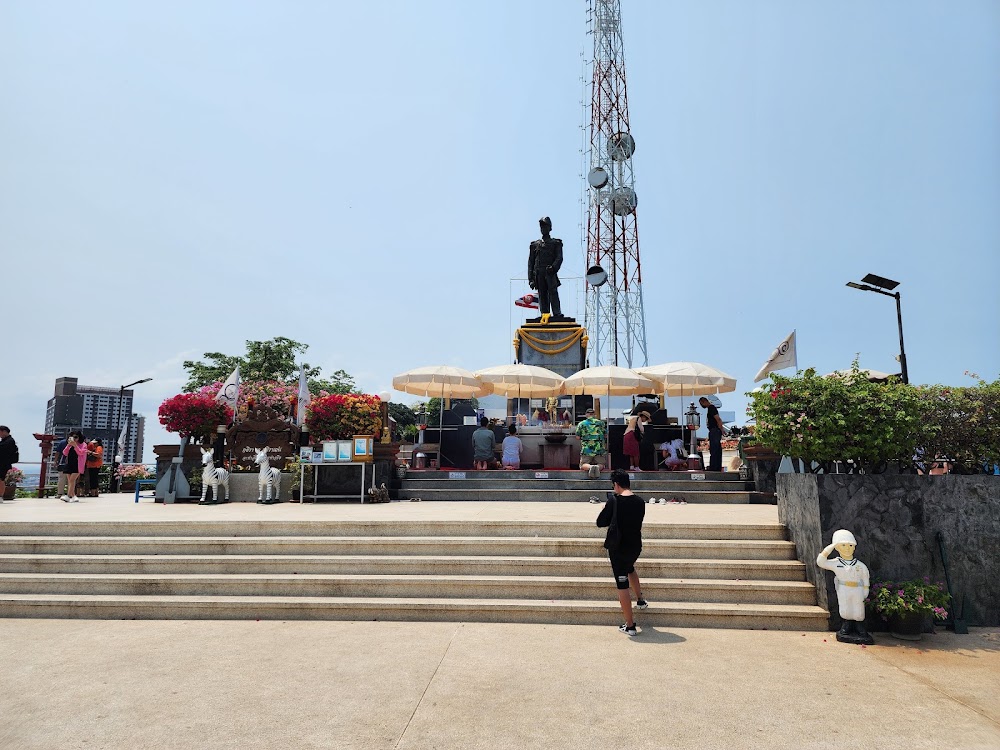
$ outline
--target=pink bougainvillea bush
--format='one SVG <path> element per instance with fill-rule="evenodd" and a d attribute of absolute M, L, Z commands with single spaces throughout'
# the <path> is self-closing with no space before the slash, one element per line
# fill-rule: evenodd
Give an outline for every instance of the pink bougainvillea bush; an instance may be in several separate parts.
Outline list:
<path fill-rule="evenodd" d="M 312 438 L 317 441 L 336 439 L 347 439 L 355 435 L 379 435 L 382 429 L 381 414 L 381 401 L 377 396 L 364 394 L 350 394 L 346 395 L 332 394 L 313 399 L 307 408 L 307 420 Z"/>
<path fill-rule="evenodd" d="M 202 438 L 214 434 L 217 425 L 231 423 L 233 412 L 224 403 L 207 394 L 199 393 L 182 393 L 166 400 L 161 405 L 158 413 L 160 422 L 167 431 L 178 433 L 183 437 Z"/>
<path fill-rule="evenodd" d="M 134 481 L 144 479 L 150 479 L 155 478 L 154 474 L 144 464 L 122 464 L 117 467 L 116 474 L 120 479 L 128 481 Z"/>
<path fill-rule="evenodd" d="M 252 404 L 257 407 L 265 407 L 274 409 L 283 415 L 294 417 L 298 398 L 298 383 L 288 383 L 272 380 L 266 381 L 244 381 L 240 383 L 239 399 L 238 403 L 240 407 Z M 197 389 L 194 393 L 215 398 L 223 384 L 221 380 Z M 313 397 L 324 397 L 330 395 L 325 391 L 321 391 Z"/>

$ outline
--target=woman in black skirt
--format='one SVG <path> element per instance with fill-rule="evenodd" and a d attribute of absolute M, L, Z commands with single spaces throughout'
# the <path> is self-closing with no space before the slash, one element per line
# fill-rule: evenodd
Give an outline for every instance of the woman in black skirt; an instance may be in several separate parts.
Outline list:
<path fill-rule="evenodd" d="M 59 498 L 65 502 L 79 502 L 75 491 L 80 474 L 85 473 L 88 449 L 82 431 L 72 431 L 67 438 L 67 444 L 62 453 L 66 458 L 65 466 L 60 470 L 67 475 L 67 494 Z"/>

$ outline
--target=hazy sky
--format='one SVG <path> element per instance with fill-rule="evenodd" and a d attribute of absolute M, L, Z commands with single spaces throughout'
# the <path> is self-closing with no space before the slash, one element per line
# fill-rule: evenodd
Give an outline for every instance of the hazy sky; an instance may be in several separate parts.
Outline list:
<path fill-rule="evenodd" d="M 520 282 L 539 216 L 549 215 L 567 248 L 563 276 L 582 275 L 585 256 L 580 240 L 582 60 L 589 55 L 585 0 L 294 2 L 181 2 L 0 0 L 0 250 L 4 313 L 0 421 L 11 426 L 27 461 L 57 376 L 113 387 L 150 375 L 155 380 L 136 389 L 137 408 L 148 416 L 146 446 L 176 440 L 157 425 L 156 408 L 184 384 L 181 361 L 214 350 L 239 354 L 245 340 L 284 335 L 309 344 L 309 362 L 350 372 L 370 393 L 388 388 L 393 374 L 419 365 L 449 363 L 473 369 L 512 361 L 511 326 L 524 318 L 511 299 L 529 290 Z M 715 365 L 740 379 L 737 394 L 722 394 L 724 407 L 742 413 L 754 374 L 787 332 L 798 329 L 800 367 L 847 368 L 857 352 L 863 367 L 896 372 L 897 332 L 893 300 L 844 287 L 869 272 L 900 280 L 910 381 L 972 384 L 963 371 L 1000 376 L 1000 8 L 995 0 L 847 2 L 622 0 L 650 364 L 689 359 Z M 575 312 L 574 281 L 568 280 L 566 309 Z"/>

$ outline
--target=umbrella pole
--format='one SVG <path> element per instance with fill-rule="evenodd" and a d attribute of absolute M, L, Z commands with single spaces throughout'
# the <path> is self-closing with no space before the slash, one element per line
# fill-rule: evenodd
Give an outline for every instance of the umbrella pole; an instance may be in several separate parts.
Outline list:
<path fill-rule="evenodd" d="M 439 459 L 438 464 L 438 469 L 443 468 L 443 462 L 445 457 L 442 450 L 444 441 L 443 428 L 443 409 L 444 389 L 444 385 L 442 382 L 441 395 L 439 405 L 439 448 L 438 453 Z"/>

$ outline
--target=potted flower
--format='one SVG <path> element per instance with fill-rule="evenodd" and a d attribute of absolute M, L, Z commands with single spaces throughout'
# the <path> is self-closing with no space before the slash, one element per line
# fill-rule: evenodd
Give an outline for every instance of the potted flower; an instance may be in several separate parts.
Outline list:
<path fill-rule="evenodd" d="M 19 469 L 15 467 L 8 470 L 5 476 L 5 489 L 3 495 L 3 500 L 11 500 L 15 498 L 18 484 L 24 481 L 24 473 Z"/>
<path fill-rule="evenodd" d="M 877 581 L 871 586 L 868 599 L 874 608 L 888 623 L 891 634 L 895 637 L 910 640 L 919 640 L 926 621 L 929 617 L 944 620 L 948 615 L 946 608 L 950 598 L 943 583 L 931 583 L 929 577 L 922 580 L 914 580 L 894 582 L 890 581 Z"/>
<path fill-rule="evenodd" d="M 120 490 L 127 492 L 134 490 L 136 481 L 142 479 L 151 479 L 155 477 L 144 464 L 122 464 L 117 467 L 116 474 L 121 484 Z"/>
<path fill-rule="evenodd" d="M 215 433 L 217 425 L 230 423 L 232 416 L 232 412 L 227 405 L 204 393 L 183 393 L 163 401 L 158 411 L 159 421 L 167 431 L 179 433 L 183 439 L 190 438 L 201 439 L 206 445 Z"/>

